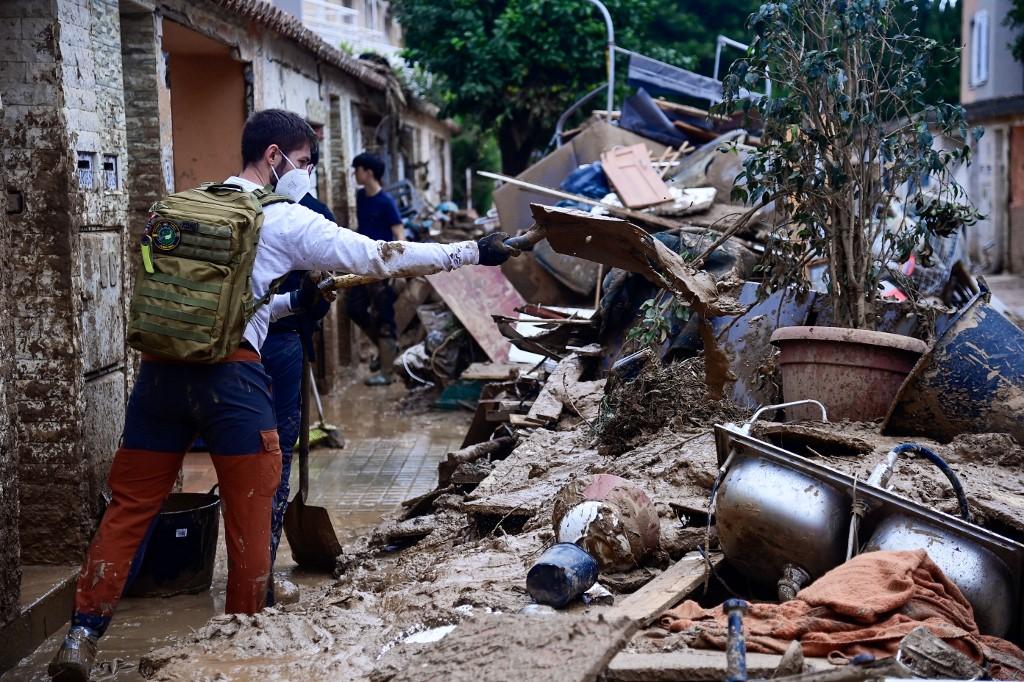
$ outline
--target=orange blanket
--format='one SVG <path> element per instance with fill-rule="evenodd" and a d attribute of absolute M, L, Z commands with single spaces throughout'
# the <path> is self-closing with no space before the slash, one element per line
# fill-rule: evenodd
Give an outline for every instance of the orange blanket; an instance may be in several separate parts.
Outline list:
<path fill-rule="evenodd" d="M 917 626 L 924 625 L 934 634 L 981 664 L 988 664 L 991 675 L 998 679 L 1020 679 L 1024 674 L 1024 651 L 1002 639 L 981 635 L 974 621 L 972 607 L 959 590 L 930 559 L 924 550 L 864 553 L 834 569 L 800 592 L 794 600 L 780 604 L 752 604 L 743 619 L 748 651 L 782 654 L 792 640 L 800 640 L 805 655 L 820 657 L 835 651 L 851 656 L 866 652 L 880 658 L 894 655 L 901 639 Z M 661 616 L 660 625 L 674 632 L 691 631 L 695 636 L 697 645 L 724 650 L 727 640 L 727 622 L 721 609 L 704 609 L 695 602 L 687 601 Z"/>

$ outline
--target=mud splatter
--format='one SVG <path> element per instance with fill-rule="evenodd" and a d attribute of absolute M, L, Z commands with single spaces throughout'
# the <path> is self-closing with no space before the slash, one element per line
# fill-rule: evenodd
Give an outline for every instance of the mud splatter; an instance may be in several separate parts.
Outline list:
<path fill-rule="evenodd" d="M 406 247 L 402 242 L 378 242 L 378 251 L 381 258 L 385 262 L 389 261 L 396 256 L 400 256 L 405 253 Z"/>

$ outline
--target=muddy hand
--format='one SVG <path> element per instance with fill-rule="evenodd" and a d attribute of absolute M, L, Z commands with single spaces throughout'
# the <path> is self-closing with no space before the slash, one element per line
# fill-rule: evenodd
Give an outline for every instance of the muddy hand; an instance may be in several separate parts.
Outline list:
<path fill-rule="evenodd" d="M 522 235 L 504 240 L 504 245 L 516 251 L 514 255 L 518 256 L 520 251 L 529 250 L 535 245 L 546 237 L 546 231 L 533 225 L 529 231 Z"/>

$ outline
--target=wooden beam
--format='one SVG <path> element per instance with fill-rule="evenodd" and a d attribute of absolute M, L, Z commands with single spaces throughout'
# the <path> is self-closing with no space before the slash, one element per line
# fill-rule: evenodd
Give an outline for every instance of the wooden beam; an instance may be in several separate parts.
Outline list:
<path fill-rule="evenodd" d="M 678 604 L 704 582 L 706 563 L 700 552 L 690 552 L 665 571 L 636 592 L 626 597 L 612 609 L 612 617 L 625 616 L 637 622 L 643 627 L 648 626 L 667 610 Z M 719 552 L 710 556 L 711 565 L 716 567 L 723 557 Z"/>

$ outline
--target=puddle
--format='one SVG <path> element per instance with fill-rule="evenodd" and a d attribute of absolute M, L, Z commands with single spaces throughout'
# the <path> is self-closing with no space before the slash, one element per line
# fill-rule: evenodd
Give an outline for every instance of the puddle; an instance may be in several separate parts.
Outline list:
<path fill-rule="evenodd" d="M 406 393 L 404 386 L 370 388 L 354 383 L 332 396 L 323 396 L 327 423 L 338 426 L 347 442 L 344 450 L 314 449 L 310 454 L 310 504 L 327 508 L 336 532 L 343 545 L 375 526 L 383 514 L 398 506 L 402 500 L 427 492 L 436 484 L 437 464 L 448 450 L 459 448 L 471 417 L 467 412 L 432 412 L 410 415 L 400 414 L 395 406 Z M 137 681 L 144 679 L 137 671 L 139 657 L 205 624 L 211 617 L 223 613 L 226 572 L 225 534 L 221 526 L 213 586 L 209 592 L 162 599 L 126 599 L 121 602 L 112 625 L 100 643 L 93 680 Z M 46 666 L 63 639 L 64 627 L 2 678 L 2 682 L 47 681 Z M 313 588 L 331 582 L 330 576 L 302 571 L 293 563 L 286 537 L 282 540 L 275 569 L 297 584 L 305 595 Z M 207 492 L 216 480 L 208 456 L 190 452 L 184 468 L 184 491 Z M 298 482 L 297 460 L 293 463 L 292 488 L 294 495 Z M 311 422 L 317 420 L 314 407 Z"/>

